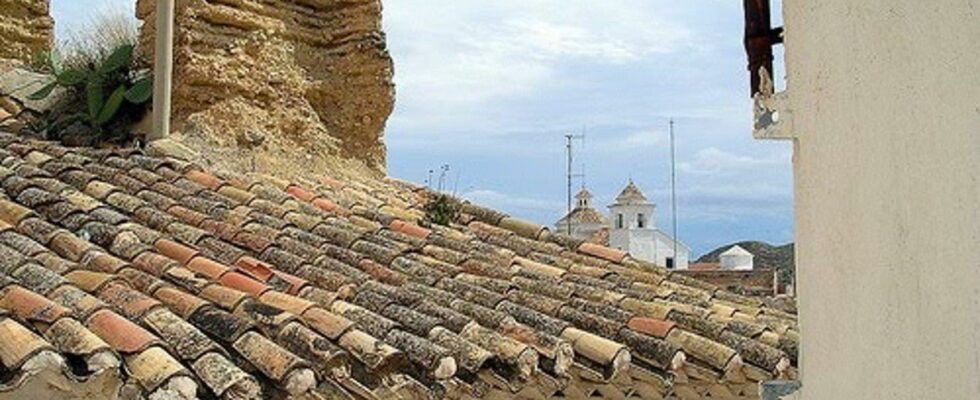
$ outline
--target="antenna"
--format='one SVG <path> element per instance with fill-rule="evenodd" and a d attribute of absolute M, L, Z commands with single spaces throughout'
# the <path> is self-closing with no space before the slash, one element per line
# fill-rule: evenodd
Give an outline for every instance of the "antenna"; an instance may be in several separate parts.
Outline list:
<path fill-rule="evenodd" d="M 567 212 L 566 216 L 570 215 L 572 211 L 572 194 L 573 178 L 583 178 L 585 174 L 573 174 L 573 140 L 577 139 L 584 141 L 585 140 L 584 127 L 583 128 L 583 134 L 578 135 L 570 134 L 565 134 L 566 142 L 567 165 L 566 166 L 567 172 L 566 176 L 567 180 Z M 566 223 L 567 234 L 572 235 L 572 220 L 567 218 Z"/>
<path fill-rule="evenodd" d="M 461 171 L 462 170 L 458 169 L 457 168 L 456 173 L 455 181 L 453 189 L 453 193 L 452 197 L 457 198 L 460 179 Z"/>
<path fill-rule="evenodd" d="M 440 168 L 440 175 L 439 179 L 438 190 L 439 192 L 443 192 L 446 182 L 445 183 L 447 173 L 451 170 L 449 164 L 443 164 Z"/>
<path fill-rule="evenodd" d="M 672 267 L 676 268 L 678 263 L 677 242 L 678 242 L 677 231 L 677 212 L 676 189 L 676 169 L 675 146 L 674 121 L 671 117 L 669 121 L 669 132 L 671 167 L 671 200 L 672 204 L 673 256 L 674 263 Z"/>

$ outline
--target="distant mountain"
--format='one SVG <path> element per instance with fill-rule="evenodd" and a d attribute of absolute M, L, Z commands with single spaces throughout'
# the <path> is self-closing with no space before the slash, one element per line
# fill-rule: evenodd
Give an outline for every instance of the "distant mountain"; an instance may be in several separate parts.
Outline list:
<path fill-rule="evenodd" d="M 795 270 L 794 247 L 794 243 L 777 246 L 763 242 L 755 241 L 744 241 L 740 242 L 724 245 L 700 257 L 696 262 L 700 263 L 704 262 L 715 263 L 719 262 L 719 255 L 733 246 L 738 245 L 754 255 L 754 266 L 762 268 L 775 268 L 780 271 L 780 282 L 790 282 L 794 281 Z"/>

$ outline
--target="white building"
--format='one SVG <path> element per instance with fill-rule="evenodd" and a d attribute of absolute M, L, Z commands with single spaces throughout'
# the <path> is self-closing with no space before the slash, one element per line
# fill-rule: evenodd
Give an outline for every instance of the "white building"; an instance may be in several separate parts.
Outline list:
<path fill-rule="evenodd" d="M 719 257 L 722 270 L 754 270 L 754 255 L 738 245 L 737 244 L 724 252 Z"/>
<path fill-rule="evenodd" d="M 662 231 L 656 228 L 655 217 L 656 206 L 650 202 L 631 180 L 617 197 L 615 203 L 608 206 L 612 223 L 609 233 L 609 246 L 615 248 L 626 251 L 635 258 L 673 269 L 687 269 L 688 265 L 690 249 L 682 243 L 676 242 L 677 255 L 674 254 L 675 240 Z"/>
<path fill-rule="evenodd" d="M 585 240 L 604 242 L 605 239 L 601 236 L 602 231 L 607 228 L 609 221 L 598 211 L 592 207 L 592 202 L 593 196 L 589 190 L 582 188 L 576 196 L 576 206 L 571 212 L 562 218 L 555 224 L 557 232 L 568 234 L 573 237 Z"/>

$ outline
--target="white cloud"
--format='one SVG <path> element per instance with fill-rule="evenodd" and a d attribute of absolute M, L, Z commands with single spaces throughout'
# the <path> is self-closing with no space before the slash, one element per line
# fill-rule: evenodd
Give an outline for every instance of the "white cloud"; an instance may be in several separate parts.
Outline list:
<path fill-rule="evenodd" d="M 774 167 L 789 167 L 792 153 L 784 149 L 775 155 L 764 157 L 756 157 L 731 153 L 714 147 L 709 147 L 696 152 L 690 161 L 678 163 L 678 169 L 689 174 L 708 175 L 743 173 L 748 171 Z"/>
<path fill-rule="evenodd" d="M 400 100 L 394 120 L 400 127 L 424 128 L 441 125 L 450 120 L 459 123 L 487 115 L 486 105 L 504 100 L 530 97 L 551 86 L 582 84 L 578 82 L 557 82 L 556 74 L 561 67 L 570 63 L 594 63 L 600 65 L 620 65 L 638 61 L 651 54 L 668 53 L 688 44 L 691 35 L 684 27 L 673 23 L 647 0 L 571 1 L 547 0 L 506 0 L 487 2 L 401 0 L 386 4 L 385 19 L 390 46 L 396 61 L 396 83 Z"/>
<path fill-rule="evenodd" d="M 647 150 L 654 147 L 662 145 L 665 143 L 663 132 L 650 130 L 638 131 L 629 134 L 612 142 L 609 148 L 616 151 L 629 150 Z"/>
<path fill-rule="evenodd" d="M 484 189 L 474 189 L 463 194 L 460 196 L 477 204 L 497 209 L 510 211 L 553 212 L 556 210 L 561 210 L 565 207 L 563 203 L 534 198 L 514 196 L 502 193 L 494 190 Z"/>

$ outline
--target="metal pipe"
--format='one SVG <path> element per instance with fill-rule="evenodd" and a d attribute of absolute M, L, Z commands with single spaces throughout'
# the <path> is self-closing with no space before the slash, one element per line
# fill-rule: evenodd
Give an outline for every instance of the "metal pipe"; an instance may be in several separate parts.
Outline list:
<path fill-rule="evenodd" d="M 171 103 L 172 88 L 173 58 L 174 21 L 175 0 L 157 0 L 155 34 L 154 77 L 153 112 L 153 128 L 147 140 L 151 141 L 166 138 L 170 131 Z"/>
<path fill-rule="evenodd" d="M 671 192 L 673 235 L 673 262 L 672 269 L 677 269 L 679 263 L 679 259 L 677 251 L 677 244 L 678 240 L 677 233 L 677 208 L 676 185 L 676 170 L 674 124 L 674 120 L 670 118 L 669 125 L 670 153 L 671 163 Z"/>

